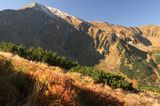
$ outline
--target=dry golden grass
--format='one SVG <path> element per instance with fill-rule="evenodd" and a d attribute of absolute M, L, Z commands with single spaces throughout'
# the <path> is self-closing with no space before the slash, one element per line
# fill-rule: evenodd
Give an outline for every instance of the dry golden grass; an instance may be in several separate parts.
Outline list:
<path fill-rule="evenodd" d="M 153 93 L 146 93 L 142 92 L 138 93 L 133 93 L 126 91 L 121 90 L 123 89 L 113 89 L 110 87 L 106 85 L 104 86 L 100 84 L 94 84 L 94 82 L 92 78 L 88 77 L 83 77 L 81 74 L 77 73 L 67 73 L 72 77 L 70 78 L 75 79 L 76 82 L 74 83 L 78 86 L 80 86 L 86 89 L 90 89 L 94 91 L 94 92 L 98 92 L 105 95 L 109 95 L 113 97 L 114 98 L 115 98 L 122 103 L 123 103 L 124 106 L 153 106 L 157 104 L 158 105 L 160 105 L 159 103 L 159 99 L 155 97 Z"/>
<path fill-rule="evenodd" d="M 70 72 L 65 73 L 65 70 L 61 69 L 62 68 L 52 66 L 52 67 L 42 63 L 38 63 L 26 60 L 16 55 L 10 57 L 2 54 L 1 55 L 5 56 L 5 60 L 10 60 L 13 66 L 16 70 L 22 70 L 23 74 L 29 75 L 32 78 L 36 80 L 35 86 L 33 88 L 32 92 L 28 97 L 26 101 L 25 106 L 29 105 L 30 106 L 44 106 L 44 104 L 46 104 L 50 106 L 72 106 L 85 105 L 83 106 L 92 105 L 99 105 L 104 106 L 108 105 L 125 106 L 154 106 L 159 105 L 160 100 L 151 93 L 146 93 L 142 92 L 138 93 L 133 93 L 119 89 L 113 89 L 110 87 L 106 85 L 99 84 L 95 84 L 93 79 L 90 77 L 84 76 L 78 73 Z"/>

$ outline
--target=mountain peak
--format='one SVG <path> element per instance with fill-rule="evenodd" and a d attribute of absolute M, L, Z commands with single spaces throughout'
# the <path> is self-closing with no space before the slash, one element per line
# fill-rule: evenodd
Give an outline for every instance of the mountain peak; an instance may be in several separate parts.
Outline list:
<path fill-rule="evenodd" d="M 66 20 L 74 19 L 81 20 L 77 18 L 76 17 L 71 15 L 56 8 L 52 7 L 45 6 L 41 4 L 37 3 L 32 3 L 30 4 L 29 4 L 23 7 L 22 9 L 25 9 L 32 8 L 39 11 L 42 11 L 49 15 L 53 18 L 55 19 L 55 16 L 57 16 L 63 19 L 68 19 Z"/>
<path fill-rule="evenodd" d="M 31 8 L 39 6 L 43 6 L 41 4 L 34 2 L 35 3 L 31 3 L 27 5 L 26 4 L 23 8 L 22 6 L 22 9 L 28 8 Z"/>
<path fill-rule="evenodd" d="M 67 13 L 60 10 L 56 8 L 51 7 L 47 7 L 50 11 L 56 15 L 61 17 L 62 18 L 68 17 L 75 18 L 75 16 L 73 16 Z"/>
<path fill-rule="evenodd" d="M 37 11 L 40 11 L 45 13 L 55 19 L 55 17 L 56 19 L 55 14 L 54 14 L 47 8 L 48 7 L 38 3 L 32 3 L 30 4 L 29 4 L 23 7 L 22 9 L 26 9 L 31 8 Z"/>
<path fill-rule="evenodd" d="M 75 17 L 71 15 L 56 8 L 52 7 L 45 6 L 41 4 L 34 2 L 36 3 L 31 3 L 23 7 L 22 9 L 30 8 L 34 8 L 38 10 L 43 10 L 44 11 L 45 9 L 45 13 L 47 9 L 49 11 L 53 14 L 59 16 L 63 18 L 68 16 L 69 17 L 75 18 Z"/>

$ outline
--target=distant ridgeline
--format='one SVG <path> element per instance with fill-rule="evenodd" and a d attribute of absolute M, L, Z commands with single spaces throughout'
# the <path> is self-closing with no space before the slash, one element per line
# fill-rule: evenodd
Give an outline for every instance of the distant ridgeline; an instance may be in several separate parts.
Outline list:
<path fill-rule="evenodd" d="M 71 72 L 77 72 L 82 74 L 83 75 L 92 77 L 95 81 L 97 83 L 101 83 L 109 85 L 114 88 L 121 88 L 125 90 L 130 90 L 134 91 L 136 90 L 132 85 L 132 84 L 125 80 L 125 78 L 121 76 L 115 75 L 109 73 L 103 72 L 105 71 L 95 69 L 91 67 L 83 66 L 81 66 L 78 62 L 74 61 L 72 61 L 63 56 L 59 56 L 56 52 L 44 50 L 44 49 L 40 47 L 34 48 L 36 47 L 32 47 L 28 48 L 22 45 L 16 45 L 12 43 L 8 43 L 2 42 L 0 44 L 0 50 L 6 52 L 10 52 L 16 54 L 29 60 L 38 61 L 45 63 L 46 63 L 49 65 L 55 66 L 59 66 L 60 67 L 68 70 Z"/>

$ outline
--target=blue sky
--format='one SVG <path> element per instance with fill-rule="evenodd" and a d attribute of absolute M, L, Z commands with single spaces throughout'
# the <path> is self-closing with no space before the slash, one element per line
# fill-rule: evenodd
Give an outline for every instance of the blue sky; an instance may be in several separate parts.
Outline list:
<path fill-rule="evenodd" d="M 25 5 L 33 2 L 37 2 L 48 6 L 54 7 L 69 13 L 85 20 L 90 21 L 104 21 L 109 22 L 115 24 L 123 25 L 128 26 L 139 26 L 149 24 L 160 25 L 160 0 L 0 0 L 0 10 L 9 8 L 10 9 L 16 9 L 20 8 Z"/>

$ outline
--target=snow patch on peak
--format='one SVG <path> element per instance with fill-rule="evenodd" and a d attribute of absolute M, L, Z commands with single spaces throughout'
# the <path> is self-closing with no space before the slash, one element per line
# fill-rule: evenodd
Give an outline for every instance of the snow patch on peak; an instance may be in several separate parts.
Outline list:
<path fill-rule="evenodd" d="M 54 19 L 60 20 L 58 19 L 61 18 L 65 20 L 70 23 L 73 23 L 73 21 L 78 23 L 82 23 L 83 22 L 87 23 L 87 22 L 78 18 L 67 13 L 55 8 L 46 6 L 36 3 L 32 3 L 30 4 L 25 6 L 21 9 L 33 8 L 35 10 L 43 12 L 47 14 Z"/>
<path fill-rule="evenodd" d="M 54 16 L 54 19 L 56 15 L 57 16 L 64 19 L 69 18 L 75 19 L 76 17 L 73 16 L 58 9 L 51 7 L 46 6 L 36 3 L 33 3 L 29 4 L 23 7 L 22 9 L 32 8 L 36 10 L 45 12 L 47 14 L 53 18 Z"/>
<path fill-rule="evenodd" d="M 45 6 L 47 7 L 45 8 L 47 8 L 54 14 L 64 19 L 68 17 L 75 19 L 76 17 L 64 12 L 60 10 L 55 8 Z"/>
<path fill-rule="evenodd" d="M 70 23 L 75 25 L 77 23 L 84 23 L 88 24 L 89 23 L 79 18 L 69 14 L 58 9 L 51 7 L 46 6 L 45 5 L 46 9 L 47 7 L 50 12 L 58 17 L 59 17 L 65 20 Z"/>

